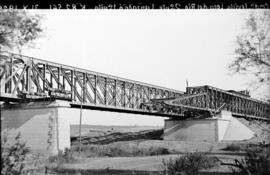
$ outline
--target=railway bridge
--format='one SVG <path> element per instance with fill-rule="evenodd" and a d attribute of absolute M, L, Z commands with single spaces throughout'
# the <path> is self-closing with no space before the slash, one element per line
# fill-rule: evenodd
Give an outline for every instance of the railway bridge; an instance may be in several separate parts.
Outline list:
<path fill-rule="evenodd" d="M 213 119 L 222 118 L 222 116 L 241 117 L 251 120 L 258 120 L 269 121 L 270 113 L 270 103 L 251 98 L 247 92 L 239 92 L 232 90 L 224 90 L 206 85 L 197 87 L 187 87 L 185 92 L 141 82 L 83 69 L 26 56 L 5 52 L 0 52 L 0 84 L 1 120 L 5 123 L 1 126 L 1 130 L 7 128 L 14 128 L 14 123 L 21 122 L 21 126 L 36 117 L 44 115 L 40 120 L 45 119 L 49 126 L 46 126 L 49 134 L 52 138 L 49 142 L 54 143 L 53 139 L 57 136 L 59 142 L 60 132 L 67 132 L 68 129 L 59 132 L 61 117 L 61 112 L 68 111 L 72 114 L 72 109 L 81 108 L 86 109 L 149 115 L 169 117 L 170 119 L 165 121 L 165 138 L 172 139 L 180 139 L 175 136 L 166 136 L 176 132 L 176 128 L 181 128 L 178 123 L 193 122 L 208 122 L 207 128 L 215 127 L 219 126 L 215 120 L 214 124 L 208 125 Z M 57 149 L 67 146 L 65 140 L 63 144 L 58 143 Z M 217 140 L 223 140 L 216 134 L 212 139 Z M 21 121 L 24 117 L 28 118 Z M 231 119 L 223 119 L 226 120 L 231 121 Z M 61 111 L 64 106 L 65 110 Z M 198 125 L 198 128 L 203 127 Z"/>

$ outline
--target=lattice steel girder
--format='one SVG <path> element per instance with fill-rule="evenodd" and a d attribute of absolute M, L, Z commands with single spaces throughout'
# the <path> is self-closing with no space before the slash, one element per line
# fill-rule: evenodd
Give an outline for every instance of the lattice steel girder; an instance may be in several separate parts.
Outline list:
<path fill-rule="evenodd" d="M 191 94 L 197 94 L 195 93 L 199 91 L 202 92 L 207 92 L 208 96 L 212 98 L 209 99 L 216 100 L 214 102 L 208 101 L 208 105 L 211 110 L 217 110 L 224 104 L 225 104 L 223 108 L 222 109 L 230 111 L 235 115 L 239 115 L 244 116 L 242 115 L 252 116 L 270 119 L 270 104 L 266 102 L 261 101 L 242 95 L 237 94 L 213 87 L 209 86 L 201 86 L 197 87 L 191 87 L 187 88 L 187 92 Z M 214 106 L 209 103 L 217 103 L 218 100 L 218 105 Z M 215 99 L 214 96 L 217 95 L 218 93 L 219 98 Z"/>
<path fill-rule="evenodd" d="M 152 99 L 151 102 L 144 103 L 144 106 L 150 110 L 153 110 L 164 113 L 170 113 L 172 111 L 182 114 L 188 112 L 188 116 L 192 114 L 189 112 L 192 112 L 194 116 L 201 116 L 207 112 L 211 114 L 215 114 L 223 110 L 231 111 L 233 115 L 256 119 L 266 120 L 270 121 L 270 103 L 265 102 L 250 98 L 245 96 L 230 92 L 220 89 L 209 86 L 200 86 L 196 87 L 189 87 L 186 89 L 186 93 L 179 97 L 175 98 Z"/>
<path fill-rule="evenodd" d="M 100 73 L 52 62 L 30 57 L 5 52 L 0 54 L 1 61 L 0 64 L 0 97 L 2 101 L 5 97 L 9 96 L 15 98 L 27 100 L 27 97 L 32 98 L 51 98 L 49 97 L 58 98 L 56 97 L 74 102 L 79 102 L 87 104 L 120 107 L 136 109 L 142 109 L 142 103 L 149 101 L 153 98 L 162 98 L 177 97 L 181 96 L 183 92 L 171 89 L 131 80 L 110 75 Z M 8 97 L 4 99 L 7 101 Z"/>
<path fill-rule="evenodd" d="M 178 107 L 192 111 L 193 109 L 204 111 L 206 110 L 213 113 L 216 113 L 222 110 L 232 111 L 233 115 L 242 116 L 259 119 L 263 119 L 270 120 L 270 104 L 266 102 L 260 101 L 246 96 L 233 93 L 220 89 L 209 86 L 199 86 L 197 87 L 188 87 L 185 94 L 177 98 L 171 99 L 162 99 L 152 100 L 152 102 L 145 105 L 159 106 L 162 104 L 165 109 L 168 106 L 173 106 Z"/>

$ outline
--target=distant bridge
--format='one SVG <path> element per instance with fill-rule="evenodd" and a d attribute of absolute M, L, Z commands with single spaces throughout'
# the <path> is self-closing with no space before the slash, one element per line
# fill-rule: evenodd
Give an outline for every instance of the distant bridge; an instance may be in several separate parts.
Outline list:
<path fill-rule="evenodd" d="M 18 103 L 32 101 L 62 99 L 70 102 L 71 107 L 79 107 L 105 110 L 122 112 L 166 116 L 176 118 L 180 118 L 204 116 L 204 114 L 215 114 L 222 110 L 226 110 L 231 111 L 233 115 L 245 117 L 253 119 L 270 120 L 270 105 L 269 103 L 253 99 L 244 94 L 231 91 L 231 92 L 208 86 L 194 87 L 188 87 L 185 92 L 180 91 L 158 86 L 118 77 L 69 66 L 35 58 L 6 52 L 2 52 L 0 56 L 0 101 Z"/>

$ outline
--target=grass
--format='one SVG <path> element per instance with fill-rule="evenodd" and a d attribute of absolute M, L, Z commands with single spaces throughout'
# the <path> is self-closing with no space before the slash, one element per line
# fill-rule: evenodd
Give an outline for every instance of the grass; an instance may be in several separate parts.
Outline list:
<path fill-rule="evenodd" d="M 223 150 L 228 151 L 240 151 L 245 149 L 245 146 L 244 145 L 232 143 L 232 144 L 227 145 Z"/>
<path fill-rule="evenodd" d="M 77 162 L 77 159 L 76 159 L 72 150 L 66 148 L 64 151 L 62 151 L 60 150 L 57 155 L 51 156 L 48 159 L 49 165 L 46 169 L 46 173 L 53 173 L 53 174 L 62 170 L 63 168 L 64 170 L 64 164 L 69 163 L 73 163 Z"/>
<path fill-rule="evenodd" d="M 243 151 L 241 152 L 246 152 L 247 150 L 251 148 L 251 149 L 255 148 L 259 148 L 268 147 L 269 144 L 265 144 L 264 142 L 260 143 L 245 143 L 247 144 L 241 143 L 233 143 L 228 145 L 224 148 L 221 150 L 229 151 L 238 152 Z"/>
<path fill-rule="evenodd" d="M 148 171 L 130 170 L 124 170 L 108 169 L 110 168 L 105 169 L 93 170 L 75 169 L 66 169 L 62 168 L 64 169 L 56 169 L 52 172 L 54 173 L 66 175 L 72 175 L 76 174 L 81 175 L 164 175 L 164 173 L 163 172 L 155 171 Z"/>
<path fill-rule="evenodd" d="M 116 142 L 117 143 L 113 143 L 104 145 L 82 145 L 81 152 L 82 150 L 82 155 L 86 157 L 127 157 L 142 156 L 146 156 L 161 155 L 170 154 L 170 152 L 167 148 L 155 146 L 142 146 L 136 143 L 132 143 Z M 79 146 L 74 146 L 70 149 L 76 153 L 78 154 L 79 148 Z"/>
<path fill-rule="evenodd" d="M 58 153 L 58 155 L 52 156 L 51 156 L 48 158 L 50 163 L 64 164 L 65 163 L 73 163 L 77 161 L 74 155 L 74 152 L 71 150 L 66 148 L 64 151 L 61 151 L 61 149 Z"/>

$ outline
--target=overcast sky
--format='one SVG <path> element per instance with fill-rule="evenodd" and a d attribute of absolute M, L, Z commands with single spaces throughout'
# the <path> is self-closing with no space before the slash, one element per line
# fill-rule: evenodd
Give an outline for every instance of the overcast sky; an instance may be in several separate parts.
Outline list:
<path fill-rule="evenodd" d="M 122 77 L 153 84 L 184 91 L 186 86 L 186 80 L 187 78 L 190 86 L 209 85 L 223 89 L 243 90 L 249 88 L 250 77 L 237 75 L 233 76 L 229 75 L 227 67 L 230 62 L 234 57 L 234 50 L 236 46 L 235 40 L 237 35 L 241 34 L 242 28 L 244 24 L 244 20 L 248 15 L 249 10 L 84 10 L 80 11 L 64 10 L 49 10 L 40 12 L 44 14 L 43 25 L 46 29 L 43 37 L 37 41 L 36 49 L 24 51 L 24 54 L 56 62 Z M 252 91 L 252 95 L 262 95 L 262 90 Z"/>

